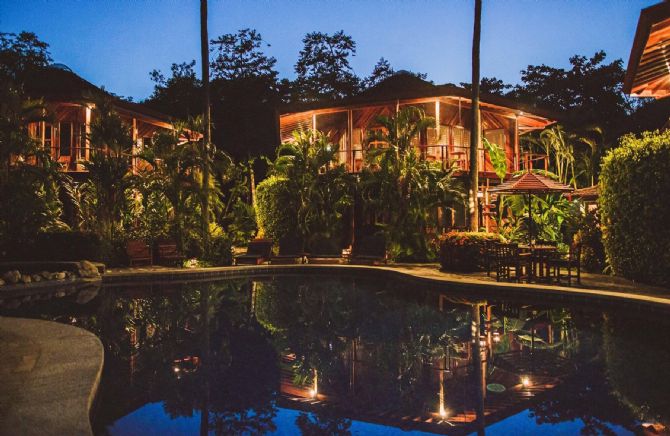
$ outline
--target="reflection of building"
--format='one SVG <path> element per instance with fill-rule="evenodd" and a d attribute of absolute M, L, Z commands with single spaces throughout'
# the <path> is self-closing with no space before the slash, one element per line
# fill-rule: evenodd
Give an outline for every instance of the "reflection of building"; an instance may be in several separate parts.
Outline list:
<path fill-rule="evenodd" d="M 129 153 L 137 151 L 149 143 L 154 133 L 160 129 L 170 129 L 171 125 L 168 117 L 141 104 L 131 102 L 117 98 L 80 77 L 64 66 L 57 65 L 33 72 L 27 79 L 25 87 L 27 94 L 32 98 L 43 98 L 46 104 L 50 121 L 30 123 L 29 128 L 30 135 L 39 141 L 49 152 L 52 158 L 62 164 L 65 171 L 76 173 L 86 172 L 80 162 L 89 158 L 91 149 L 87 136 L 90 132 L 90 127 L 95 117 L 95 101 L 101 98 L 111 98 L 115 109 L 123 120 L 131 129 L 134 147 Z"/>
<path fill-rule="evenodd" d="M 313 380 L 308 377 L 303 384 L 296 383 L 295 373 L 289 369 L 296 361 L 296 354 L 289 353 L 282 356 L 282 366 L 287 369 L 282 374 L 280 406 L 309 411 L 318 410 L 324 406 L 331 407 L 347 418 L 410 429 L 441 433 L 456 430 L 460 433 L 474 430 L 477 421 L 476 400 L 478 395 L 483 402 L 482 412 L 487 425 L 506 418 L 528 407 L 533 399 L 559 385 L 562 379 L 572 371 L 569 361 L 562 354 L 572 338 L 559 314 L 554 316 L 545 310 L 536 311 L 529 307 L 493 306 L 485 303 L 476 306 L 484 321 L 476 343 L 467 335 L 453 338 L 449 345 L 442 348 L 433 344 L 426 349 L 421 347 L 420 331 L 416 337 L 398 338 L 390 342 L 377 341 L 361 338 L 340 338 L 344 349 L 323 365 L 325 370 L 319 370 L 319 396 L 313 396 Z M 456 317 L 471 309 L 444 294 L 439 302 L 445 317 Z M 481 368 L 482 378 L 472 377 L 475 367 Z"/>
<path fill-rule="evenodd" d="M 426 115 L 436 120 L 435 125 L 420 132 L 414 140 L 414 145 L 424 159 L 439 163 L 445 167 L 455 163 L 459 170 L 458 174 L 465 175 L 469 168 L 471 103 L 469 90 L 451 85 L 434 85 L 402 71 L 357 96 L 339 101 L 288 106 L 280 114 L 280 138 L 282 142 L 292 140 L 292 132 L 299 129 L 314 129 L 328 133 L 331 140 L 339 145 L 338 162 L 345 165 L 350 172 L 359 172 L 365 164 L 365 146 L 368 132 L 382 129 L 376 118 L 380 116 L 392 116 L 402 107 L 413 106 L 422 109 Z M 553 122 L 549 115 L 542 114 L 536 109 L 528 109 L 511 100 L 493 95 L 481 95 L 481 120 L 483 137 L 504 149 L 509 173 L 521 168 L 519 142 L 519 135 L 532 130 L 541 129 Z M 484 187 L 489 181 L 497 184 L 498 180 L 488 154 L 481 148 L 479 152 L 479 171 Z M 385 146 L 373 142 L 372 146 Z"/>

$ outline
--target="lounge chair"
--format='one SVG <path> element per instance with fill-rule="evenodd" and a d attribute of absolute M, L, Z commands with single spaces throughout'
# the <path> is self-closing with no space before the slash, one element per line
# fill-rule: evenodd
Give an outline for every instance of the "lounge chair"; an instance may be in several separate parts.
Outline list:
<path fill-rule="evenodd" d="M 131 267 L 136 265 L 138 263 L 142 263 L 152 265 L 152 254 L 151 247 L 142 240 L 129 240 L 126 244 L 126 252 L 129 260 L 129 264 Z"/>
<path fill-rule="evenodd" d="M 160 240 L 156 242 L 156 253 L 157 257 L 156 262 L 161 265 L 167 264 L 170 265 L 179 265 L 185 258 L 185 256 L 179 252 L 176 242 L 172 240 Z"/>
<path fill-rule="evenodd" d="M 278 255 L 270 256 L 270 264 L 289 264 L 304 263 L 306 255 L 303 249 L 303 244 L 300 239 L 288 237 L 280 239 L 279 244 L 279 251 Z"/>
<path fill-rule="evenodd" d="M 375 265 L 378 264 L 387 264 L 386 240 L 381 233 L 377 233 L 358 238 L 354 241 L 350 263 L 369 264 Z"/>
<path fill-rule="evenodd" d="M 269 239 L 255 239 L 248 244 L 246 253 L 235 257 L 235 263 L 238 265 L 243 264 L 258 265 L 271 260 L 273 241 Z"/>
<path fill-rule="evenodd" d="M 319 238 L 312 242 L 310 253 L 307 256 L 307 262 L 311 264 L 339 264 L 344 262 L 341 249 L 339 244 L 328 238 Z"/>

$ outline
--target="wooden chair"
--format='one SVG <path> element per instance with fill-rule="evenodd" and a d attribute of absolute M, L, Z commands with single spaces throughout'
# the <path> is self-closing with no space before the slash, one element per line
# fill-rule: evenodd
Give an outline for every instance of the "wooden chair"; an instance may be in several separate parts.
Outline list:
<path fill-rule="evenodd" d="M 279 251 L 278 255 L 270 256 L 270 264 L 289 264 L 304 263 L 306 255 L 303 250 L 303 243 L 299 239 L 287 237 L 279 240 Z"/>
<path fill-rule="evenodd" d="M 156 241 L 156 251 L 157 257 L 156 262 L 161 265 L 165 264 L 174 265 L 179 265 L 185 258 L 185 256 L 179 252 L 176 242 L 169 240 L 165 240 L 161 241 Z"/>
<path fill-rule="evenodd" d="M 524 253 L 520 253 L 518 244 L 509 244 L 501 243 L 496 245 L 496 257 L 495 261 L 496 269 L 496 281 L 507 280 L 512 280 L 519 282 L 523 279 L 528 279 L 531 266 L 531 258 L 530 254 Z M 514 275 L 511 274 L 514 269 Z"/>
<path fill-rule="evenodd" d="M 350 262 L 353 263 L 372 264 L 387 263 L 388 259 L 386 248 L 386 241 L 383 235 L 379 233 L 366 236 L 362 238 L 357 238 L 354 242 Z"/>
<path fill-rule="evenodd" d="M 244 264 L 258 265 L 269 261 L 272 255 L 272 251 L 273 241 L 269 239 L 257 239 L 250 242 L 247 247 L 246 253 L 235 257 L 235 263 L 239 265 Z"/>
<path fill-rule="evenodd" d="M 569 251 L 567 257 L 556 257 L 549 261 L 549 265 L 553 270 L 553 274 L 558 284 L 561 284 L 561 277 L 567 277 L 569 287 L 571 284 L 573 269 L 576 273 L 577 284 L 581 284 L 581 264 L 580 260 L 581 256 L 581 244 L 570 244 Z M 567 269 L 567 275 L 562 275 L 562 269 Z"/>
<path fill-rule="evenodd" d="M 497 245 L 501 242 L 493 240 L 485 240 L 484 243 L 484 252 L 483 252 L 485 268 L 488 276 L 490 277 L 492 270 L 496 268 L 496 264 L 497 256 L 496 257 Z"/>
<path fill-rule="evenodd" d="M 126 252 L 129 259 L 129 263 L 131 267 L 139 263 L 147 263 L 148 265 L 152 265 L 152 254 L 151 247 L 141 240 L 129 240 L 126 244 Z"/>

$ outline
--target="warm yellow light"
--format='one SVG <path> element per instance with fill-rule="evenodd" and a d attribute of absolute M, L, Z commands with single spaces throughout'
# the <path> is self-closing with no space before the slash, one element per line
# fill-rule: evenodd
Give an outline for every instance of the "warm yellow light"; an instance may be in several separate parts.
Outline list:
<path fill-rule="evenodd" d="M 523 387 L 529 387 L 531 384 L 530 378 L 527 376 L 523 376 L 521 379 L 521 383 Z"/>
<path fill-rule="evenodd" d="M 316 397 L 318 393 L 315 389 L 311 389 L 310 388 L 309 393 L 312 398 L 316 398 Z"/>
<path fill-rule="evenodd" d="M 442 419 L 443 419 L 447 418 L 448 414 L 446 409 L 445 409 L 443 405 L 440 406 L 439 414 Z"/>

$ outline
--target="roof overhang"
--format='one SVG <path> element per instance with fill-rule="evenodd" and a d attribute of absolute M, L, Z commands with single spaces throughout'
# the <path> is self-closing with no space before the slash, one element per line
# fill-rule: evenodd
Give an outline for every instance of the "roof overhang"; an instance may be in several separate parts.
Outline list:
<path fill-rule="evenodd" d="M 670 95 L 670 2 L 663 2 L 644 9 L 641 11 L 624 81 L 624 92 L 637 97 L 652 97 L 657 99 L 666 97 Z"/>

